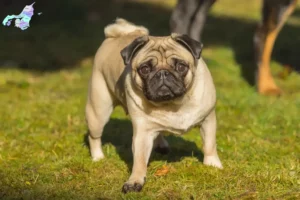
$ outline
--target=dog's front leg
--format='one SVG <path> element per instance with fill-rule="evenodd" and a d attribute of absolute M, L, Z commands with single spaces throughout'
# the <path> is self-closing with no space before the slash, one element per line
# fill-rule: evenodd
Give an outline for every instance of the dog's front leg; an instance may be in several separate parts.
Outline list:
<path fill-rule="evenodd" d="M 142 188 L 145 182 L 146 174 L 147 170 L 147 166 L 152 149 L 154 140 L 157 137 L 158 133 L 149 132 L 145 129 L 145 125 L 141 124 L 137 126 L 133 124 L 133 141 L 132 145 L 133 157 L 134 158 L 133 162 L 133 166 L 132 173 L 129 179 L 123 186 L 122 191 L 125 193 L 132 191 L 136 192 L 141 191 Z"/>
<path fill-rule="evenodd" d="M 216 127 L 217 127 L 215 111 L 213 110 L 205 119 L 201 126 L 201 135 L 203 142 L 204 164 L 214 166 L 219 168 L 223 168 L 220 160 L 217 153 L 216 136 Z"/>

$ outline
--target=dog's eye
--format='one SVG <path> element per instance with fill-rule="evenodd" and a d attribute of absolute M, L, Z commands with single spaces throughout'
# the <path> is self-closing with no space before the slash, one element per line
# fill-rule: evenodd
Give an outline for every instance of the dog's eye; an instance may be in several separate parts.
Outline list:
<path fill-rule="evenodd" d="M 176 70 L 181 73 L 182 73 L 186 72 L 188 68 L 186 64 L 178 62 L 177 64 L 176 62 Z"/>
<path fill-rule="evenodd" d="M 151 67 L 148 65 L 142 65 L 139 69 L 140 73 L 144 75 L 146 75 L 150 73 L 151 71 Z"/>

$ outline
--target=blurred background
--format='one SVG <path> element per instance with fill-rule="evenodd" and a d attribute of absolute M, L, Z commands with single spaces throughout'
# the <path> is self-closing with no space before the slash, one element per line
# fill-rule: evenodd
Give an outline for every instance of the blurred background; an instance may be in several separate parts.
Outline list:
<path fill-rule="evenodd" d="M 83 60 L 94 55 L 97 49 L 103 40 L 104 35 L 103 30 L 106 25 L 113 22 L 118 17 L 123 17 L 134 22 L 142 24 L 153 30 L 153 34 L 163 35 L 169 33 L 168 21 L 170 14 L 170 10 L 161 5 L 119 0 L 105 0 L 101 1 L 97 0 L 54 0 L 48 1 L 36 0 L 34 7 L 35 13 L 30 23 L 31 27 L 23 31 L 17 28 L 13 28 L 14 24 L 9 27 L 0 26 L 0 43 L 1 47 L 0 58 L 0 67 L 16 67 L 24 69 L 42 71 L 55 70 L 65 68 L 74 67 Z M 0 2 L 0 16 L 1 22 L 9 14 L 19 14 L 23 9 L 25 5 L 31 4 L 34 0 L 4 0 Z M 41 11 L 42 15 L 35 15 Z"/>
<path fill-rule="evenodd" d="M 169 21 L 172 10 L 177 0 L 168 0 L 164 1 L 152 0 L 65 0 L 36 0 L 34 5 L 35 13 L 30 23 L 31 27 L 24 31 L 13 27 L 14 23 L 9 27 L 0 26 L 0 67 L 16 67 L 28 70 L 47 71 L 75 67 L 82 61 L 93 56 L 103 39 L 103 30 L 104 26 L 114 21 L 116 17 L 123 17 L 135 23 L 146 26 L 150 29 L 152 35 L 168 35 L 170 32 L 169 25 Z M 227 46 L 233 49 L 235 59 L 242 69 L 252 66 L 253 55 L 252 50 L 252 39 L 255 28 L 260 18 L 261 1 L 257 0 L 247 1 L 225 0 L 216 3 L 211 10 L 206 24 L 204 28 L 203 41 L 205 48 L 216 45 L 221 46 Z M 276 61 L 293 68 L 299 68 L 299 58 L 297 50 L 300 43 L 300 9 L 298 7 L 283 29 L 276 43 L 273 56 Z M 0 17 L 1 21 L 9 14 L 19 14 L 25 6 L 31 4 L 34 0 L 2 0 L 0 3 Z M 44 13 L 41 16 L 36 14 L 40 12 Z"/>

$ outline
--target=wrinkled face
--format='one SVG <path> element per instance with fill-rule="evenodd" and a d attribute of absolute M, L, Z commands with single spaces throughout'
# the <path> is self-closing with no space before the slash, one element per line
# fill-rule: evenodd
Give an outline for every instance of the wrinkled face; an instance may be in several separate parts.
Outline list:
<path fill-rule="evenodd" d="M 143 93 L 148 100 L 156 102 L 170 101 L 184 95 L 193 81 L 194 75 L 196 68 L 197 60 L 200 56 L 202 45 L 186 36 L 176 36 L 182 38 L 177 38 L 173 35 L 172 37 L 152 37 L 144 36 L 144 38 L 137 38 L 131 45 L 137 42 L 133 48 L 136 52 L 132 54 L 130 60 L 127 64 L 130 64 L 132 68 L 132 79 L 134 83 Z M 124 49 L 122 55 L 126 65 L 126 58 L 124 58 Z M 197 46 L 198 44 L 198 49 L 191 49 Z M 195 44 L 189 44 L 189 42 L 195 42 Z"/>

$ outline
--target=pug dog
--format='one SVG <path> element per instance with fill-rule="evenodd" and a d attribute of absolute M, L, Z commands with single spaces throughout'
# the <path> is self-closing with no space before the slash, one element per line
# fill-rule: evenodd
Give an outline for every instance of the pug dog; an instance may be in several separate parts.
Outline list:
<path fill-rule="evenodd" d="M 89 142 L 91 157 L 95 161 L 105 158 L 101 146 L 101 137 L 104 127 L 109 120 L 115 106 L 121 105 L 130 116 L 133 128 L 132 149 L 134 162 L 132 172 L 128 180 L 121 189 L 124 193 L 141 190 L 145 182 L 148 161 L 153 148 L 157 149 L 163 152 L 167 152 L 169 147 L 167 142 L 163 136 L 165 132 L 181 135 L 196 126 L 201 127 L 201 135 L 203 142 L 204 164 L 222 168 L 222 165 L 217 153 L 216 142 L 216 117 L 215 113 L 216 93 L 211 75 L 205 63 L 201 57 L 201 53 L 203 45 L 187 36 L 173 33 L 169 36 L 161 37 L 150 36 L 148 31 L 145 27 L 135 25 L 123 19 L 117 19 L 116 22 L 105 27 L 105 39 L 95 55 L 94 64 L 90 81 L 86 109 L 86 119 L 89 131 Z"/>

